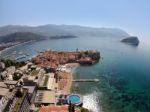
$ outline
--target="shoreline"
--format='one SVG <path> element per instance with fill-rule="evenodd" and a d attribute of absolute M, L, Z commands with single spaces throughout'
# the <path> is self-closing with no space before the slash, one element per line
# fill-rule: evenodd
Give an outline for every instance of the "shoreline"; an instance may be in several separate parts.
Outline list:
<path fill-rule="evenodd" d="M 34 40 L 29 41 L 20 43 L 19 43 L 10 47 L 8 47 L 0 51 L 0 54 L 10 49 L 17 47 L 21 45 L 27 44 L 31 42 L 34 42 Z"/>
<path fill-rule="evenodd" d="M 65 80 L 65 76 L 61 78 L 63 79 L 61 81 L 64 83 L 66 83 L 65 87 L 60 91 L 63 91 L 63 93 L 68 94 L 72 93 L 71 92 L 72 83 L 73 77 L 73 73 L 76 68 L 80 66 L 79 65 L 78 63 L 70 63 L 63 65 L 67 67 L 66 68 L 64 71 L 60 71 L 66 75 L 66 79 Z"/>
<path fill-rule="evenodd" d="M 76 68 L 80 66 L 79 65 L 78 63 L 73 63 L 68 65 L 72 66 L 71 70 L 68 76 L 69 76 L 68 81 L 68 92 L 70 95 L 71 92 L 72 82 L 74 78 L 73 77 L 73 73 Z"/>

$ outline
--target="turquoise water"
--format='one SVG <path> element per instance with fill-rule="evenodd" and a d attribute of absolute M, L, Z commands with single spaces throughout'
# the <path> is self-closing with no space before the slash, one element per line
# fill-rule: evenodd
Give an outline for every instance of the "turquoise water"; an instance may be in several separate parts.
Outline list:
<path fill-rule="evenodd" d="M 79 96 L 77 95 L 70 95 L 68 98 L 68 102 L 72 101 L 71 102 L 72 104 L 76 104 L 80 103 L 81 100 Z"/>
<path fill-rule="evenodd" d="M 106 38 L 90 37 L 85 37 L 83 38 L 78 38 L 63 40 L 51 40 L 31 43 L 11 49 L 6 52 L 3 52 L 2 56 L 10 54 L 14 51 L 18 52 L 22 51 L 30 55 L 26 58 L 28 59 L 35 55 L 37 50 L 41 50 L 49 48 L 56 50 L 76 50 L 77 47 L 80 50 L 95 49 L 101 52 L 102 59 L 96 64 L 92 66 L 79 67 L 75 70 L 74 74 L 74 78 L 78 79 L 79 78 L 97 78 L 101 81 L 97 83 L 74 83 L 72 88 L 72 92 L 82 94 L 83 96 L 84 107 L 86 107 L 94 112 L 150 112 L 150 56 L 150 52 L 149 46 L 142 42 L 138 47 L 129 46 L 119 42 L 119 39 Z"/>

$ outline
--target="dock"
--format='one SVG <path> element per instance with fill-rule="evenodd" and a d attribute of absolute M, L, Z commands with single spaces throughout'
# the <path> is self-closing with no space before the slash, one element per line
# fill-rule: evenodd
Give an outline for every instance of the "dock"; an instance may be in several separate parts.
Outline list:
<path fill-rule="evenodd" d="M 99 79 L 74 79 L 76 80 L 72 80 L 72 82 L 99 82 Z"/>

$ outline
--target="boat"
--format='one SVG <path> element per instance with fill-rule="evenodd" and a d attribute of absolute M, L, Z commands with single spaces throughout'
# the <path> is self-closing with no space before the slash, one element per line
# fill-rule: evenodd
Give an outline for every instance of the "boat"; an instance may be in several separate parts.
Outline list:
<path fill-rule="evenodd" d="M 31 56 L 29 54 L 25 54 L 27 56 Z"/>
<path fill-rule="evenodd" d="M 43 53 L 43 51 L 37 50 L 37 53 Z"/>
<path fill-rule="evenodd" d="M 9 58 L 10 56 L 11 55 L 8 55 L 4 56 L 4 58 Z"/>
<path fill-rule="evenodd" d="M 16 51 L 15 51 L 11 54 L 16 54 Z"/>
<path fill-rule="evenodd" d="M 18 54 L 20 54 L 20 55 L 24 53 L 20 51 Z"/>
<path fill-rule="evenodd" d="M 23 55 L 16 57 L 15 61 L 16 60 L 22 59 L 27 57 L 26 56 L 26 55 Z"/>

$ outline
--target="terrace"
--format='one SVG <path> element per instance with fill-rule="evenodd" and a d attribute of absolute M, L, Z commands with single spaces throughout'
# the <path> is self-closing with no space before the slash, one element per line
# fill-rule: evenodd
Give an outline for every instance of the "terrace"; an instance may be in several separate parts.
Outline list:
<path fill-rule="evenodd" d="M 22 93 L 23 93 L 22 97 L 17 97 L 16 103 L 15 104 L 12 110 L 12 112 L 18 112 L 18 111 L 20 108 L 24 99 L 27 94 L 27 90 L 25 89 L 23 89 Z"/>
<path fill-rule="evenodd" d="M 47 104 L 45 105 L 50 104 L 55 104 L 56 102 L 56 98 L 55 97 L 56 95 L 54 91 L 48 91 L 42 90 L 38 90 L 35 98 L 35 104 L 40 104 L 38 105 L 44 104 L 42 105 Z"/>
<path fill-rule="evenodd" d="M 56 79 L 54 77 L 54 73 L 48 73 L 47 75 L 46 73 L 42 79 L 41 83 L 39 85 L 39 89 L 42 90 L 48 90 L 46 89 L 51 90 L 55 90 L 56 85 L 57 87 L 56 83 Z"/>
<path fill-rule="evenodd" d="M 32 76 L 37 76 L 39 72 L 38 70 L 32 70 L 31 75 Z"/>
<path fill-rule="evenodd" d="M 48 74 L 47 76 L 46 74 L 44 81 L 43 86 L 47 86 L 49 78 Z"/>

